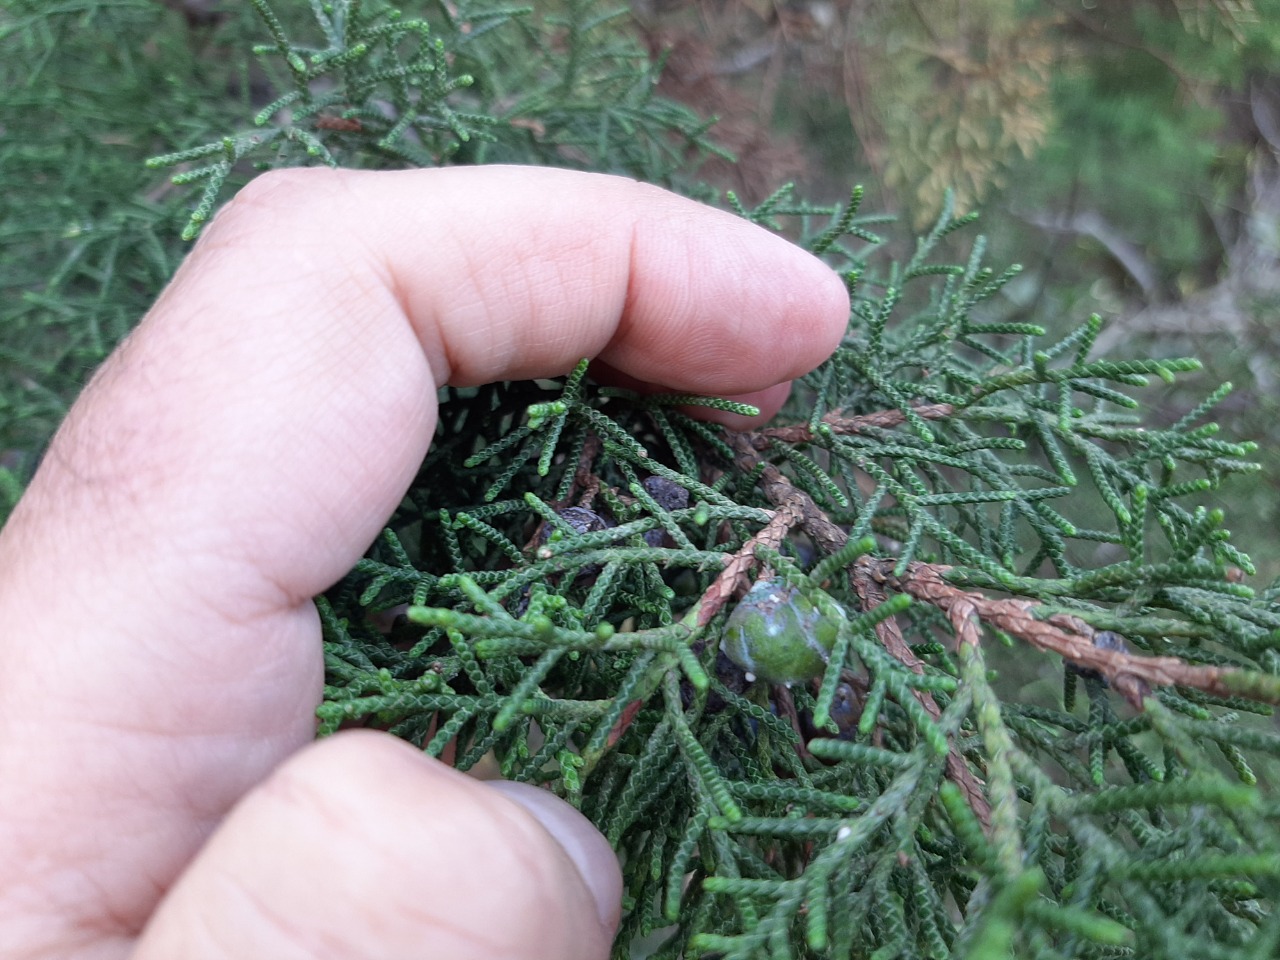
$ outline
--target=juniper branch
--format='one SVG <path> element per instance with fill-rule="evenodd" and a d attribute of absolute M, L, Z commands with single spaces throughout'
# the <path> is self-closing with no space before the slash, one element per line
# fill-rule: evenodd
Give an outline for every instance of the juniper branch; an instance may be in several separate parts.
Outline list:
<path fill-rule="evenodd" d="M 904 574 L 896 576 L 887 560 L 874 564 L 872 577 L 949 612 L 953 609 L 970 609 L 983 621 L 1044 651 L 1053 652 L 1081 668 L 1099 672 L 1138 709 L 1154 687 L 1183 686 L 1220 696 L 1242 695 L 1272 703 L 1280 703 L 1280 679 L 1247 670 L 1189 664 L 1180 658 L 1141 656 L 1099 646 L 1095 642 L 1097 632 L 1082 619 L 1059 613 L 1038 616 L 1039 602 L 1019 599 L 993 599 L 976 592 L 968 592 L 946 582 L 947 566 L 913 563 Z"/>

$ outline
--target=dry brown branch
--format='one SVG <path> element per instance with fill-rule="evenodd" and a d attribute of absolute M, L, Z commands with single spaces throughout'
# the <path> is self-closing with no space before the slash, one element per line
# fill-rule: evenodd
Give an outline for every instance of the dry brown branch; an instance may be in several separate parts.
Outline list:
<path fill-rule="evenodd" d="M 790 531 L 801 519 L 801 512 L 793 506 L 784 506 L 775 512 L 771 520 L 755 535 L 727 559 L 725 567 L 704 594 L 699 603 L 699 610 L 696 624 L 700 628 L 707 625 L 744 582 L 747 571 L 756 560 L 756 548 L 763 545 L 776 550 Z"/>
<path fill-rule="evenodd" d="M 821 419 L 835 434 L 857 434 L 870 427 L 888 429 L 902 424 L 906 418 L 902 411 L 893 409 L 845 418 L 841 410 L 831 411 Z M 813 435 L 806 425 L 794 425 L 785 427 L 767 428 L 749 436 L 790 443 L 812 442 Z M 952 404 L 926 404 L 911 408 L 915 414 L 925 420 L 943 419 L 955 413 Z"/>
<path fill-rule="evenodd" d="M 595 434 L 591 432 L 584 443 L 575 472 L 574 486 L 582 491 L 579 505 L 590 506 L 601 485 L 601 481 L 593 472 L 594 463 L 602 447 L 601 441 Z M 569 494 L 572 498 L 572 489 Z"/>
<path fill-rule="evenodd" d="M 761 469 L 761 487 L 766 497 L 779 508 L 796 511 L 800 516 L 799 524 L 823 553 L 834 553 L 847 543 L 848 536 L 840 527 L 830 521 L 825 514 L 804 491 L 799 489 L 776 467 L 761 460 L 758 449 L 768 446 L 770 439 L 759 434 L 739 433 L 727 436 L 737 456 L 736 464 L 746 475 Z"/>
<path fill-rule="evenodd" d="M 1060 615 L 1037 617 L 1038 602 L 1014 598 L 994 599 L 956 587 L 943 579 L 947 566 L 912 562 L 902 576 L 893 576 L 893 560 L 871 561 L 872 577 L 947 612 L 961 642 L 977 643 L 976 620 L 1015 636 L 1044 651 L 1056 653 L 1079 668 L 1097 671 L 1136 708 L 1141 709 L 1142 703 L 1153 687 L 1179 685 L 1219 696 L 1231 696 L 1240 694 L 1242 685 L 1230 681 L 1239 672 L 1218 667 L 1191 665 L 1176 657 L 1136 655 L 1095 645 L 1093 628 L 1076 618 Z"/>
<path fill-rule="evenodd" d="M 983 789 L 983 783 L 972 771 L 953 742 L 949 750 L 946 763 L 947 775 L 963 792 L 985 831 L 989 832 L 991 810 Z M 924 674 L 924 664 L 908 645 L 895 618 L 888 618 L 875 627 L 878 638 L 889 653 L 917 674 Z M 885 602 L 886 595 L 880 581 L 871 574 L 873 561 L 866 563 L 859 561 L 852 574 L 852 583 L 865 609 L 870 610 Z M 941 711 L 929 691 L 914 691 L 915 697 L 935 721 L 941 718 Z"/>

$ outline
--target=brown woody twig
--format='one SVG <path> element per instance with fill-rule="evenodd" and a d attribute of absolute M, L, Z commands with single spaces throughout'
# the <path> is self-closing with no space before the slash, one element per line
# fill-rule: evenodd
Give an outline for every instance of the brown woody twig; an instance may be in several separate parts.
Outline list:
<path fill-rule="evenodd" d="M 826 424 L 836 434 L 858 434 L 870 428 L 890 429 L 906 421 L 906 415 L 897 408 L 849 417 L 845 417 L 841 410 L 831 411 L 822 418 L 822 423 Z M 811 442 L 814 436 L 806 424 L 783 427 L 766 428 L 748 436 L 760 438 L 767 442 L 776 441 L 791 443 Z M 911 410 L 915 415 L 926 420 L 946 419 L 956 411 L 950 403 L 918 405 Z"/>
<path fill-rule="evenodd" d="M 893 561 L 875 561 L 875 578 L 949 613 L 954 625 L 974 617 L 1041 650 L 1056 653 L 1078 667 L 1093 670 L 1102 676 L 1138 710 L 1153 687 L 1180 685 L 1223 697 L 1241 694 L 1241 683 L 1232 681 L 1240 672 L 1225 668 L 1189 664 L 1177 657 L 1136 655 L 1094 644 L 1094 629 L 1077 618 L 1059 614 L 1037 617 L 1038 602 L 1014 598 L 992 599 L 980 593 L 963 590 L 943 580 L 947 566 L 912 562 L 901 576 L 893 575 Z M 963 642 L 977 642 L 976 633 L 972 638 L 957 628 L 957 638 Z M 1256 695 L 1265 698 L 1267 692 L 1259 690 Z"/>

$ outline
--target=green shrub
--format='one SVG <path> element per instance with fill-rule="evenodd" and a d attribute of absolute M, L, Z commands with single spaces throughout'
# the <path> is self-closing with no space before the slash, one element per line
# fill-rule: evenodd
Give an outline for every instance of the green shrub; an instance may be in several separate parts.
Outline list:
<path fill-rule="evenodd" d="M 878 220 L 858 214 L 859 193 L 837 208 L 807 205 L 785 188 L 744 216 L 787 233 L 845 275 L 854 303 L 848 335 L 834 356 L 805 379 L 776 425 L 730 434 L 688 416 L 688 406 L 727 401 L 599 389 L 582 363 L 567 379 L 444 390 L 437 436 L 417 481 L 378 542 L 346 578 L 320 599 L 327 677 L 320 734 L 352 725 L 383 727 L 466 770 L 482 763 L 557 791 L 596 821 L 623 858 L 628 891 L 616 955 L 759 957 L 1273 957 L 1277 948 L 1276 736 L 1267 704 L 1280 699 L 1280 605 L 1239 582 L 1252 570 L 1206 499 L 1250 462 L 1251 445 L 1218 439 L 1208 417 L 1225 388 L 1167 427 L 1143 421 L 1140 387 L 1196 367 L 1195 361 L 1093 359 L 1097 317 L 1055 341 L 1033 324 L 992 321 L 985 304 L 1015 272 L 985 268 L 981 238 L 964 241 L 967 218 L 942 217 L 905 264 L 881 262 Z M 212 68 L 195 47 L 245 42 L 247 22 L 239 15 L 193 33 L 148 3 L 15 5 L 0 25 L 31 78 L 7 107 L 0 176 L 42 183 L 5 203 L 4 446 L 30 453 L 57 420 L 82 376 L 154 297 L 178 257 L 178 202 L 190 236 L 252 168 L 323 162 L 370 168 L 501 160 L 611 169 L 705 194 L 693 176 L 706 125 L 653 94 L 654 66 L 594 4 L 567 2 L 544 16 L 483 3 L 433 6 L 422 20 L 381 5 L 255 3 L 265 27 L 256 67 L 230 57 L 214 104 L 193 93 Z M 788 687 L 759 676 L 762 636 L 778 622 L 785 640 L 823 650 Z M 164 192 L 134 160 L 150 152 L 195 191 Z M 92 79 L 111 69 L 136 99 L 93 94 Z M 746 622 L 748 650 L 723 657 L 721 640 Z M 131 133 L 121 154 L 102 144 L 115 122 Z M 39 130 L 56 98 L 60 146 Z M 78 38 L 87 18 L 100 34 L 90 45 Z"/>

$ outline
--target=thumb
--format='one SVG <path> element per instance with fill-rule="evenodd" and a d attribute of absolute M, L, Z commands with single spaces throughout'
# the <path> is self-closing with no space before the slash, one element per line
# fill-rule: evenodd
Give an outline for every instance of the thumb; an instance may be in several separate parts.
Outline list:
<path fill-rule="evenodd" d="M 599 960 L 608 956 L 620 909 L 621 877 L 615 857 L 602 836 L 577 811 L 545 791 L 522 784 L 490 785 L 471 779 L 384 734 L 351 731 L 313 745 L 292 757 L 239 803 L 161 903 L 137 945 L 135 960 L 229 960 L 233 958 L 450 958 L 466 960 Z"/>

